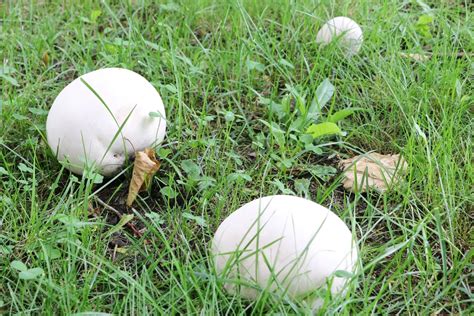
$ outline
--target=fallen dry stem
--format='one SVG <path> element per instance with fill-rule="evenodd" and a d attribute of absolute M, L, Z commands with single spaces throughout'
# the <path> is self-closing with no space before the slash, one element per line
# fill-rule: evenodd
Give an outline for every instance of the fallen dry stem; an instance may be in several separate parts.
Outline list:
<path fill-rule="evenodd" d="M 97 202 L 98 203 L 106 209 L 111 211 L 115 213 L 119 218 L 120 219 L 123 217 L 121 213 L 118 210 L 104 202 L 104 201 L 97 197 L 94 197 L 94 198 Z M 135 237 L 142 237 L 143 235 L 143 233 L 139 231 L 133 223 L 129 222 L 128 221 L 125 225 L 131 229 Z"/>

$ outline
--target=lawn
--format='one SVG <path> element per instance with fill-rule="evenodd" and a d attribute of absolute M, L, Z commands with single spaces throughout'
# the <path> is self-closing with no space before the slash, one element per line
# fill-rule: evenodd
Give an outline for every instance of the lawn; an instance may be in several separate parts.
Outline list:
<path fill-rule="evenodd" d="M 287 194 L 303 196 L 332 209 L 357 236 L 361 269 L 350 281 L 352 286 L 344 296 L 327 297 L 321 314 L 474 314 L 474 236 L 473 103 L 474 52 L 472 4 L 468 0 L 368 1 L 319 0 L 315 1 L 187 1 L 167 2 L 142 0 L 104 1 L 6 1 L 0 3 L 0 85 L 0 314 L 69 314 L 91 312 L 129 315 L 162 314 L 309 314 L 310 307 L 296 300 L 264 293 L 254 302 L 225 293 L 222 280 L 215 274 L 208 248 L 214 232 L 225 217 L 245 203 L 264 195 Z M 132 170 L 132 161 L 117 177 L 104 179 L 74 175 L 60 165 L 46 142 L 45 121 L 55 96 L 77 76 L 103 67 L 122 67 L 135 71 L 149 80 L 162 95 L 168 122 L 166 140 L 156 149 L 161 168 L 130 209 L 124 205 Z M 385 154 L 402 154 L 409 167 L 402 181 L 386 192 L 350 193 L 343 188 L 338 160 L 373 151 Z M 315 138 L 310 146 L 302 141 L 303 132 L 295 129 L 301 109 L 308 108 L 325 78 L 335 86 L 334 95 L 314 120 L 321 123 L 338 110 L 354 107 L 357 111 L 337 123 L 343 134 Z M 315 40 L 319 28 L 331 17 L 346 15 L 361 24 L 365 38 L 359 54 L 347 59 L 337 45 L 320 46 Z M 429 58 L 417 61 L 420 54 Z"/>

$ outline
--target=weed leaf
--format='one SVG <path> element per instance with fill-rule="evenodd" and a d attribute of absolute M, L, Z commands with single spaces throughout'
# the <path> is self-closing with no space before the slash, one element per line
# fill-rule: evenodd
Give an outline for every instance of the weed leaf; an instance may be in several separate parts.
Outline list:
<path fill-rule="evenodd" d="M 10 262 L 10 267 L 18 271 L 23 272 L 21 271 L 26 271 L 28 269 L 26 265 L 22 262 L 17 260 Z"/>
<path fill-rule="evenodd" d="M 336 123 L 340 121 L 353 114 L 354 112 L 363 110 L 365 109 L 359 108 L 348 108 L 350 109 L 346 109 L 340 110 L 336 112 L 328 117 L 328 122 Z"/>
<path fill-rule="evenodd" d="M 35 279 L 44 273 L 43 269 L 41 268 L 30 268 L 32 269 L 28 269 L 19 273 L 19 278 L 23 280 L 30 280 Z"/>
<path fill-rule="evenodd" d="M 341 135 L 342 133 L 341 129 L 334 123 L 330 122 L 323 122 L 325 123 L 313 124 L 307 128 L 306 134 L 311 134 L 313 138 L 318 138 L 323 136 L 332 135 Z"/>
<path fill-rule="evenodd" d="M 309 110 L 308 113 L 311 117 L 319 116 L 319 115 L 321 111 L 331 98 L 334 94 L 335 88 L 329 80 L 327 77 L 318 87 L 316 91 L 316 95 L 313 100 Z"/>

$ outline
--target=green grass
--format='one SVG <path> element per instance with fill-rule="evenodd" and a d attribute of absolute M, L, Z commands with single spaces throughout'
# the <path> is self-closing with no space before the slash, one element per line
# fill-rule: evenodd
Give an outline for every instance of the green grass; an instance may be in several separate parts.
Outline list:
<path fill-rule="evenodd" d="M 474 182 L 472 134 L 473 126 L 473 31 L 472 4 L 459 0 L 425 0 L 435 20 L 429 28 L 433 38 L 425 38 L 415 24 L 424 13 L 419 1 L 296 1 L 183 1 L 174 5 L 138 0 L 124 1 L 49 1 L 8 1 L 0 4 L 1 98 L 0 144 L 0 314 L 68 314 L 90 311 L 135 315 L 170 313 L 177 314 L 306 313 L 308 308 L 297 302 L 264 294 L 254 303 L 227 295 L 213 270 L 207 248 L 214 231 L 224 218 L 241 205 L 261 195 L 276 194 L 310 181 L 308 198 L 332 208 L 358 235 L 362 268 L 347 296 L 326 300 L 326 314 L 389 314 L 473 313 L 473 222 Z M 131 172 L 130 166 L 116 180 L 95 184 L 90 179 L 77 177 L 62 169 L 45 142 L 45 123 L 47 111 L 62 87 L 81 74 L 110 65 L 132 69 L 150 80 L 162 95 L 170 123 L 161 156 L 162 166 L 148 191 L 142 194 L 132 210 L 122 206 Z M 348 135 L 316 139 L 322 150 L 306 153 L 288 129 L 295 116 L 282 121 L 259 100 L 263 97 L 280 103 L 290 87 L 311 101 L 319 84 L 327 77 L 336 87 L 335 95 L 322 113 L 353 107 L 365 108 L 338 124 Z M 384 153 L 402 153 L 410 166 L 404 182 L 387 194 L 348 194 L 340 185 L 341 177 L 333 174 L 337 155 L 344 157 L 373 150 Z M 328 18 L 340 15 L 350 16 L 362 25 L 365 40 L 360 54 L 347 61 L 333 45 L 322 49 L 315 41 L 316 32 Z M 97 195 L 108 204 L 135 215 L 133 222 L 144 234 L 137 238 L 126 225 L 114 234 L 108 234 L 117 220 L 113 212 L 97 203 Z M 29 280 L 20 279 L 18 271 L 10 264 L 16 259 L 31 268 L 42 268 L 45 275 Z M 431 59 L 420 63 L 400 56 L 400 52 L 419 53 L 425 50 L 434 53 Z M 272 133 L 268 125 L 279 124 L 282 134 Z M 168 197 L 159 191 L 169 185 Z"/>

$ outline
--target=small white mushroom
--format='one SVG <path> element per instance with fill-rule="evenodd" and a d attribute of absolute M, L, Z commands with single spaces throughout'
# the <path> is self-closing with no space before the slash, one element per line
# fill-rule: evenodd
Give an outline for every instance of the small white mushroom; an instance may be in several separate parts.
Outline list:
<path fill-rule="evenodd" d="M 357 259 L 357 250 L 350 231 L 342 220 L 328 209 L 309 200 L 293 196 L 275 195 L 257 199 L 244 205 L 224 220 L 218 228 L 212 242 L 212 252 L 214 256 L 217 273 L 227 280 L 240 280 L 236 282 L 229 282 L 224 285 L 225 289 L 232 294 L 239 293 L 243 298 L 253 299 L 257 298 L 261 289 L 280 293 L 286 292 L 290 297 L 301 298 L 326 285 L 329 280 L 331 285 L 330 291 L 335 294 L 345 290 L 347 278 L 342 277 L 343 272 L 334 273 L 340 270 L 353 273 Z M 308 303 L 317 308 L 323 303 L 320 297 L 312 297 Z M 238 282 L 245 284 L 238 286 Z"/>
<path fill-rule="evenodd" d="M 343 48 L 348 57 L 357 54 L 361 48 L 363 40 L 363 35 L 362 30 L 358 24 L 350 18 L 344 17 L 336 17 L 326 22 L 322 27 L 317 34 L 316 39 L 317 43 L 328 44 L 335 39 L 339 39 L 339 42 Z"/>
<path fill-rule="evenodd" d="M 110 176 L 119 171 L 127 158 L 135 152 L 160 143 L 165 137 L 166 126 L 165 111 L 161 97 L 154 87 L 142 76 L 130 70 L 118 68 L 106 68 L 90 72 L 74 80 L 63 89 L 56 98 L 49 112 L 46 125 L 48 143 L 54 153 L 61 162 L 65 162 L 65 166 L 73 172 L 81 174 L 87 166 L 93 166 L 103 175 Z M 94 89 L 94 93 L 87 85 Z"/>

